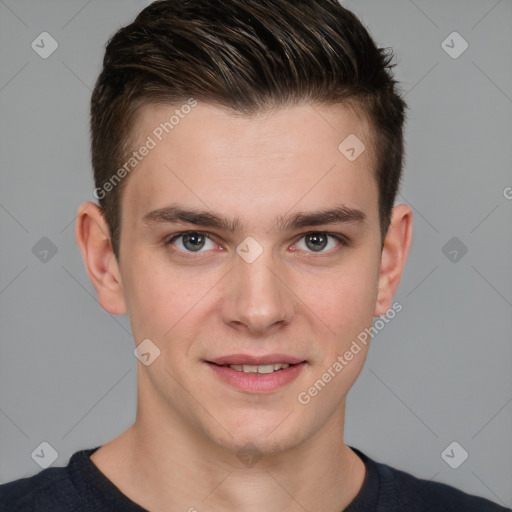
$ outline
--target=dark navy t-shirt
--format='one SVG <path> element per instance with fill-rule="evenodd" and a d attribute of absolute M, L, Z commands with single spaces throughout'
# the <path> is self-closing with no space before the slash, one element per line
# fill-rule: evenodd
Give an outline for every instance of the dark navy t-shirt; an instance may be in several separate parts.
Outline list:
<path fill-rule="evenodd" d="M 148 512 L 127 497 L 93 464 L 89 457 L 97 448 L 75 452 L 66 467 L 48 468 L 33 476 L 0 485 L 0 512 L 6 512 L 135 512 Z M 500 512 L 510 510 L 479 497 L 469 495 L 447 485 L 417 478 L 407 473 L 374 461 L 358 450 L 350 447 L 364 461 L 366 468 L 366 477 L 359 493 L 344 511 L 348 512 Z"/>

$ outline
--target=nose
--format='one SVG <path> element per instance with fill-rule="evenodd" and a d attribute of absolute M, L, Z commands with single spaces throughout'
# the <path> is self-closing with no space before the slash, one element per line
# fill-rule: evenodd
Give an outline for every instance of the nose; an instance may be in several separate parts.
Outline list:
<path fill-rule="evenodd" d="M 248 263 L 241 259 L 236 262 L 233 270 L 228 278 L 229 284 L 226 289 L 221 306 L 221 313 L 223 322 L 233 328 L 255 335 L 269 334 L 289 324 L 294 314 L 295 307 L 292 292 L 283 279 L 283 273 L 278 271 L 270 255 L 264 253 L 255 261 Z"/>

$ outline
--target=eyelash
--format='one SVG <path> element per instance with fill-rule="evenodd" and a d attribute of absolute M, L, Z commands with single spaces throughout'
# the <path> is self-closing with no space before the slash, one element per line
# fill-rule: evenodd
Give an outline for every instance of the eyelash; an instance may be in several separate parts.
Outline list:
<path fill-rule="evenodd" d="M 179 253 L 181 256 L 186 257 L 197 258 L 203 252 L 199 251 L 195 253 L 192 251 L 185 251 L 173 247 L 173 242 L 187 234 L 199 234 L 214 242 L 211 236 L 207 232 L 190 230 L 188 231 L 178 232 L 169 237 L 165 240 L 164 245 L 170 248 L 172 252 Z M 350 247 L 350 239 L 343 235 L 338 233 L 333 233 L 325 231 L 309 231 L 302 234 L 297 241 L 299 241 L 312 234 L 322 234 L 333 238 L 340 244 L 337 248 L 326 251 L 320 251 L 316 253 L 313 251 L 307 251 L 308 254 L 334 254 L 346 247 Z"/>

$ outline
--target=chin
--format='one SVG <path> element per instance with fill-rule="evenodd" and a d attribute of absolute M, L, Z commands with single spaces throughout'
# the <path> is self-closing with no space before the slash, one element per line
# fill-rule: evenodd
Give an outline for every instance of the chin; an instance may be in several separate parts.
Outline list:
<path fill-rule="evenodd" d="M 271 455 L 284 452 L 295 447 L 303 441 L 308 436 L 299 426 L 302 422 L 296 418 L 288 423 L 294 413 L 268 414 L 266 419 L 262 418 L 260 411 L 253 411 L 253 414 L 244 414 L 244 421 L 240 421 L 240 417 L 235 423 L 224 422 L 225 430 L 216 428 L 216 433 L 211 432 L 214 442 L 220 447 L 239 456 L 246 451 L 254 451 L 262 455 Z"/>

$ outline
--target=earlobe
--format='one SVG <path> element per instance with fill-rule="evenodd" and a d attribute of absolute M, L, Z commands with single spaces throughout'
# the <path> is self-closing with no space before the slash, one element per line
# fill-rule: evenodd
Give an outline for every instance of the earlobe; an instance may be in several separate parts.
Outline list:
<path fill-rule="evenodd" d="M 374 316 L 381 316 L 385 314 L 392 305 L 392 301 L 399 284 L 410 247 L 412 239 L 412 209 L 407 205 L 404 204 L 393 207 L 391 222 L 384 241 L 384 245 L 382 250 L 377 299 Z"/>
<path fill-rule="evenodd" d="M 75 231 L 76 238 L 84 260 L 88 274 L 97 292 L 100 305 L 109 313 L 118 315 L 126 313 L 120 270 L 111 245 L 108 226 L 100 209 L 97 205 L 91 202 L 86 202 L 79 207 Z"/>

